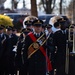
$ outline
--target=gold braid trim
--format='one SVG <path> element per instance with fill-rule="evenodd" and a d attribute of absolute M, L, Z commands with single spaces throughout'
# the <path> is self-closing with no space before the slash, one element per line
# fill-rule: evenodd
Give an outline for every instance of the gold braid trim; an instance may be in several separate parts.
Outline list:
<path fill-rule="evenodd" d="M 34 42 L 29 46 L 28 51 L 28 59 L 38 50 L 39 50 L 42 45 L 48 40 L 46 39 L 41 43 L 43 44 L 39 44 L 38 41 L 43 38 L 43 37 L 45 34 L 46 33 L 43 34 Z M 35 44 L 38 44 L 39 45 L 38 48 L 33 48 L 34 43 Z"/>

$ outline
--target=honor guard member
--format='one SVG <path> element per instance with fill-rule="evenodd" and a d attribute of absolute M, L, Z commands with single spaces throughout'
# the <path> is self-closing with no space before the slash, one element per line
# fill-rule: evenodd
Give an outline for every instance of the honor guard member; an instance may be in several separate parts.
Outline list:
<path fill-rule="evenodd" d="M 68 25 L 66 24 L 67 21 L 63 19 L 59 22 L 61 26 L 61 30 L 62 30 L 63 38 L 65 39 L 63 40 L 65 45 L 64 47 L 64 53 L 63 54 L 64 54 L 64 58 L 66 58 L 63 60 L 64 61 L 64 65 L 66 67 L 62 68 L 62 70 L 65 70 L 65 74 L 68 74 L 69 73 L 69 67 L 68 66 L 70 65 L 68 64 L 69 63 L 69 49 L 68 48 L 69 45 L 68 44 L 69 42 L 68 42 L 68 30 L 67 30 L 67 27 Z M 67 65 L 68 65 L 68 66 Z"/>
<path fill-rule="evenodd" d="M 25 38 L 25 34 L 26 35 L 30 32 L 32 31 L 32 21 L 27 20 L 27 21 L 24 22 L 24 23 L 26 26 L 27 27 L 22 29 L 22 35 L 21 33 L 19 40 L 21 37 L 21 39 Z"/>
<path fill-rule="evenodd" d="M 0 25 L 0 75 L 4 75 L 5 74 L 6 75 L 7 73 L 6 74 L 7 66 L 7 59 L 8 47 L 7 35 L 4 33 L 4 26 L 2 25 Z"/>
<path fill-rule="evenodd" d="M 51 24 L 47 24 L 46 27 L 48 31 L 49 35 L 49 37 L 47 41 L 47 45 L 48 51 L 47 50 L 48 56 L 51 60 L 53 70 L 50 72 L 50 75 L 54 75 L 54 61 L 55 49 L 53 42 L 53 36 L 52 25 Z"/>
<path fill-rule="evenodd" d="M 47 43 L 48 49 L 49 47 L 48 56 L 50 56 L 51 51 L 50 53 L 51 49 L 49 48 L 51 48 L 50 44 L 52 43 L 53 45 L 52 41 L 53 41 L 52 37 L 53 35 L 51 27 L 52 29 L 52 25 L 48 24 L 46 26 L 49 36 Z"/>
<path fill-rule="evenodd" d="M 3 61 L 2 59 L 4 58 L 2 58 L 3 54 L 3 48 L 2 47 L 3 43 L 2 45 L 2 40 L 3 28 L 4 27 L 0 26 L 0 75 L 4 74 L 3 63 L 2 65 Z"/>
<path fill-rule="evenodd" d="M 53 39 L 54 43 L 53 41 L 55 48 L 56 46 L 56 54 L 55 58 L 56 70 L 56 75 L 66 75 L 65 72 L 65 60 L 66 46 L 66 36 L 64 36 L 63 32 L 62 34 L 61 25 L 58 23 L 60 22 L 56 22 L 55 21 L 54 26 L 57 30 L 53 35 Z"/>
<path fill-rule="evenodd" d="M 29 33 L 26 37 L 25 40 L 25 46 L 23 52 L 24 50 L 23 54 L 24 52 L 24 65 L 25 69 L 24 69 L 27 74 L 28 72 L 28 75 L 46 75 L 47 71 L 51 71 L 52 69 L 52 67 L 49 59 L 47 55 L 46 54 L 46 40 L 47 42 L 45 33 L 42 33 L 42 29 L 43 21 L 41 20 L 34 20 L 32 24 L 34 29 L 34 32 Z M 26 73 L 25 75 L 27 75 Z"/>
<path fill-rule="evenodd" d="M 17 42 L 18 38 L 15 34 L 12 33 L 12 27 L 8 26 L 10 27 L 7 27 L 7 31 L 6 32 L 8 36 L 8 43 L 9 41 L 8 50 L 9 50 L 8 55 L 8 74 L 14 75 L 16 73 L 15 70 L 16 72 L 15 67 L 15 51 L 13 50 Z"/>
<path fill-rule="evenodd" d="M 19 74 L 22 75 L 26 75 L 24 73 L 24 69 L 23 62 L 24 64 L 23 60 L 24 62 L 23 55 L 23 50 L 25 43 L 24 44 L 25 40 L 25 36 L 26 37 L 28 33 L 32 31 L 32 21 L 27 20 L 27 21 L 24 22 L 26 26 L 26 28 L 24 28 L 23 27 L 22 32 L 19 38 L 17 45 L 17 52 L 16 61 L 17 69 L 19 70 Z"/>
<path fill-rule="evenodd" d="M 32 21 L 38 18 L 34 16 L 29 16 L 25 18 L 23 22 L 23 27 L 22 32 L 18 41 L 17 48 L 17 57 L 16 55 L 17 61 L 17 66 L 19 70 L 19 74 L 22 75 L 26 75 L 24 74 L 25 70 L 24 72 L 23 60 L 24 62 L 23 55 L 23 51 L 25 43 L 24 44 L 25 40 L 25 36 L 26 37 L 28 33 L 33 31 L 32 26 Z"/>

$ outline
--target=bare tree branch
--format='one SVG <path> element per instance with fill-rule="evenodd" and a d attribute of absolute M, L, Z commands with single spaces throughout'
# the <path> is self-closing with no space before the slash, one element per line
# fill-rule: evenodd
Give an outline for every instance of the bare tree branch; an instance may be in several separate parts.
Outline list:
<path fill-rule="evenodd" d="M 45 2 L 46 1 L 42 0 L 41 1 L 43 5 L 44 10 L 46 11 Z"/>
<path fill-rule="evenodd" d="M 47 14 L 53 13 L 52 12 L 55 6 L 55 1 L 57 0 L 41 0 L 41 5 L 43 5 L 43 7 Z M 52 5 L 53 5 L 53 6 L 52 7 Z"/>
<path fill-rule="evenodd" d="M 54 10 L 56 0 L 53 1 L 53 6 L 51 10 L 53 11 L 53 8 Z"/>

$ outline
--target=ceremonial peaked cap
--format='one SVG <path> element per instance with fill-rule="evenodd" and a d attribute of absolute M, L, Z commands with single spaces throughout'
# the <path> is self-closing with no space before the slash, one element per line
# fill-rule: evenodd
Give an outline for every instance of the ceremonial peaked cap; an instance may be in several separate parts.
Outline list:
<path fill-rule="evenodd" d="M 43 26 L 43 21 L 41 20 L 34 20 L 32 23 L 33 26 Z"/>
<path fill-rule="evenodd" d="M 53 26 L 51 24 L 47 24 L 46 27 L 47 28 L 51 28 Z"/>
<path fill-rule="evenodd" d="M 27 20 L 26 22 L 25 20 L 25 25 L 27 26 L 31 26 L 32 25 L 32 21 Z"/>
<path fill-rule="evenodd" d="M 9 26 L 5 28 L 9 31 L 13 29 L 13 27 Z"/>

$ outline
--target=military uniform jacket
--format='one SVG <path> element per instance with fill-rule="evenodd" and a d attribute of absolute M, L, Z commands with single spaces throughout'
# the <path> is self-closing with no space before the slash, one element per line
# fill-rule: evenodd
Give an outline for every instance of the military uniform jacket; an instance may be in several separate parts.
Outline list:
<path fill-rule="evenodd" d="M 1 37 L 0 38 L 0 67 L 3 69 L 5 69 L 7 64 L 6 60 L 7 62 L 8 49 L 8 36 L 7 35 L 3 33 Z"/>
<path fill-rule="evenodd" d="M 55 49 L 54 48 L 53 37 L 53 33 L 51 33 L 47 41 L 47 45 L 49 52 L 53 52 Z"/>
<path fill-rule="evenodd" d="M 24 52 L 24 62 L 25 66 L 28 71 L 29 75 L 46 75 L 46 58 L 45 57 L 40 50 L 39 50 L 32 55 L 28 60 L 27 56 L 28 58 L 28 48 L 33 42 L 31 39 L 29 35 L 28 35 L 25 40 L 25 45 L 24 50 L 23 54 Z M 47 47 L 43 46 L 45 50 L 45 48 Z M 35 34 L 34 36 L 37 38 Z M 42 36 L 42 33 L 41 34 Z"/>
<path fill-rule="evenodd" d="M 66 34 L 64 34 L 63 35 L 62 30 L 58 30 L 60 31 L 56 31 L 53 36 L 53 41 L 55 46 L 57 46 L 56 57 L 55 58 L 56 62 L 56 66 L 59 67 L 62 65 L 66 64 L 65 63 L 66 50 L 66 38 L 67 40 L 66 36 L 67 38 Z"/>
<path fill-rule="evenodd" d="M 14 69 L 15 65 L 15 63 L 14 65 L 15 61 L 14 58 L 15 60 L 15 52 L 13 50 L 15 45 L 16 45 L 18 37 L 14 34 L 10 34 L 12 35 L 8 36 L 8 50 L 7 61 L 7 65 L 8 71 L 10 74 L 14 72 L 15 68 Z"/>
<path fill-rule="evenodd" d="M 0 38 L 0 59 L 1 57 L 2 51 L 1 40 L 1 36 Z"/>
<path fill-rule="evenodd" d="M 66 34 L 64 34 L 63 35 L 62 30 L 58 30 L 60 31 L 56 31 L 53 36 L 53 40 L 55 47 L 56 45 L 60 52 L 62 51 L 63 53 L 63 49 L 66 49 L 66 41 L 67 37 Z"/>
<path fill-rule="evenodd" d="M 23 61 L 23 48 L 25 44 L 24 41 L 25 43 L 25 38 L 28 33 L 32 31 L 29 29 L 25 29 L 27 30 L 23 31 L 19 37 L 17 44 L 17 52 L 16 59 L 16 63 L 17 69 L 20 69 L 22 67 L 23 63 L 24 59 Z"/>
<path fill-rule="evenodd" d="M 0 56 L 2 59 L 2 56 L 6 55 L 7 47 L 8 47 L 7 44 L 8 46 L 8 42 L 7 39 L 8 41 L 8 36 L 7 35 L 3 33 L 1 37 L 0 35 Z"/>

